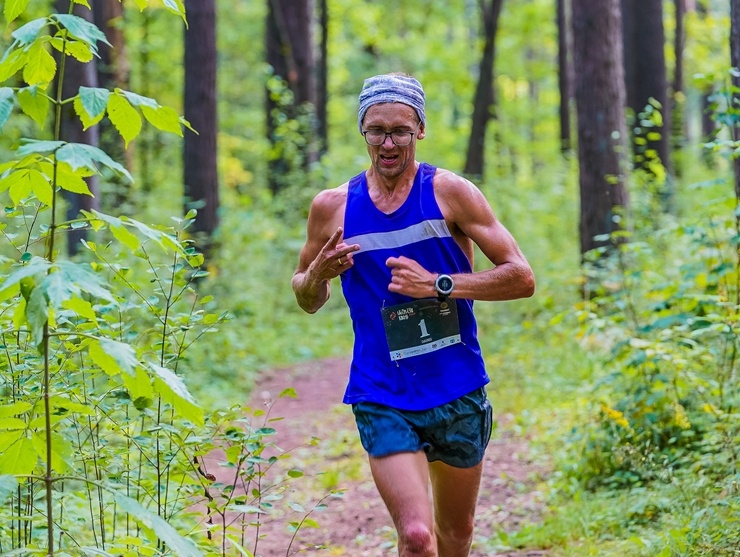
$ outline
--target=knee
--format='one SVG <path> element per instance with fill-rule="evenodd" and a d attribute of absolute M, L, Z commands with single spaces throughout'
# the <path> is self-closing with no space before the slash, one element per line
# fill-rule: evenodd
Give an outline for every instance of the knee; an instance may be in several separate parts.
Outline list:
<path fill-rule="evenodd" d="M 474 523 L 472 517 L 468 520 L 459 520 L 448 522 L 437 523 L 435 526 L 436 536 L 445 547 L 464 547 L 471 543 L 473 535 Z"/>
<path fill-rule="evenodd" d="M 435 542 L 436 540 L 434 533 L 429 526 L 421 522 L 414 522 L 402 526 L 399 531 L 400 544 L 410 555 L 434 555 Z"/>

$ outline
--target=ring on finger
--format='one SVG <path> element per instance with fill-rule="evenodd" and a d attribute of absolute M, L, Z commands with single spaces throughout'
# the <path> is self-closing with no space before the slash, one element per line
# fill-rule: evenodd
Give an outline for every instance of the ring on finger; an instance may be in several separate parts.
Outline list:
<path fill-rule="evenodd" d="M 342 260 L 341 255 L 337 260 L 337 261 L 341 267 L 344 264 Z"/>

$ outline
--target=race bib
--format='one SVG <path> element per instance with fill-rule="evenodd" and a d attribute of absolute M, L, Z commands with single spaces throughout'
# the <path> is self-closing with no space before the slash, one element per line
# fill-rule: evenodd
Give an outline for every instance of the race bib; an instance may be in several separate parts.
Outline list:
<path fill-rule="evenodd" d="M 432 298 L 417 300 L 407 303 L 382 308 L 383 320 L 390 353 L 390 357 L 393 361 L 429 353 L 461 342 L 460 331 L 456 302 L 452 300 L 441 302 Z"/>

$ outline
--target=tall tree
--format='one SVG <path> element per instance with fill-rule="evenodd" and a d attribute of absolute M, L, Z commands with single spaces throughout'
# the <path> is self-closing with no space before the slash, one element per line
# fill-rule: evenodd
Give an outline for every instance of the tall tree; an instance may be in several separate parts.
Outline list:
<path fill-rule="evenodd" d="M 124 9 L 120 0 L 92 0 L 94 24 L 105 33 L 108 44 L 101 42 L 99 46 L 99 57 L 97 67 L 97 78 L 99 86 L 112 90 L 116 88 L 129 89 L 129 66 L 123 30 Z M 114 128 L 108 119 L 103 119 L 99 124 L 99 139 L 100 147 L 116 160 L 124 163 L 127 168 L 132 168 L 132 144 L 126 150 L 123 138 Z M 128 200 L 129 184 L 124 178 L 115 176 L 109 180 L 110 191 L 105 191 L 102 200 L 106 206 L 116 208 L 119 212 L 124 208 Z"/>
<path fill-rule="evenodd" d="M 329 147 L 328 140 L 328 118 L 327 114 L 328 100 L 328 52 L 329 30 L 329 18 L 327 0 L 318 0 L 319 10 L 319 28 L 321 33 L 319 47 L 319 53 L 316 84 L 317 88 L 316 108 L 317 130 L 317 134 L 320 142 L 319 149 L 320 154 L 326 153 Z"/>
<path fill-rule="evenodd" d="M 557 0 L 558 57 L 558 75 L 560 99 L 559 107 L 560 127 L 560 136 L 561 150 L 565 152 L 571 149 L 570 105 L 572 97 L 572 74 L 573 68 L 570 54 L 572 50 L 571 36 L 569 22 L 568 4 L 567 0 Z"/>
<path fill-rule="evenodd" d="M 614 232 L 620 228 L 615 209 L 627 207 L 629 202 L 626 187 L 624 154 L 627 143 L 627 134 L 624 111 L 625 103 L 625 86 L 622 52 L 621 17 L 618 0 L 572 0 L 575 81 L 574 88 L 577 116 L 580 198 L 580 241 L 582 253 L 610 243 L 595 237 Z"/>
<path fill-rule="evenodd" d="M 503 0 L 481 0 L 484 41 L 483 53 L 480 60 L 478 81 L 475 94 L 470 135 L 467 152 L 464 173 L 471 176 L 484 177 L 484 168 L 486 129 L 490 119 L 495 117 L 495 99 L 494 78 L 495 50 L 495 41 Z"/>
<path fill-rule="evenodd" d="M 674 0 L 675 27 L 674 40 L 674 57 L 675 61 L 670 100 L 672 108 L 671 121 L 671 149 L 674 155 L 678 154 L 685 141 L 686 134 L 684 113 L 685 109 L 684 82 L 684 67 L 685 28 L 686 0 Z M 680 158 L 674 156 L 673 168 L 676 175 L 680 175 L 681 171 L 679 163 Z"/>
<path fill-rule="evenodd" d="M 219 197 L 217 163 L 217 129 L 216 86 L 217 62 L 215 0 L 186 0 L 185 5 L 189 23 L 184 42 L 184 116 L 197 132 L 185 131 L 183 147 L 183 159 L 185 210 L 194 207 L 199 210 L 193 230 L 207 234 L 206 249 L 211 235 L 218 226 Z"/>
<path fill-rule="evenodd" d="M 730 43 L 731 64 L 734 70 L 732 75 L 733 95 L 733 109 L 735 113 L 735 121 L 732 127 L 733 141 L 740 141 L 740 111 L 740 4 L 740 0 L 731 0 L 731 20 Z M 740 201 L 740 157 L 735 156 L 733 163 L 736 200 Z M 740 216 L 736 211 L 738 227 L 740 230 Z"/>
<path fill-rule="evenodd" d="M 623 19 L 622 24 L 627 103 L 636 117 L 645 110 L 651 98 L 656 100 L 660 105 L 662 118 L 644 132 L 658 132 L 659 138 L 650 138 L 645 145 L 635 142 L 635 160 L 636 166 L 648 167 L 649 159 L 646 155 L 647 150 L 653 150 L 666 168 L 670 168 L 669 136 L 670 128 L 670 109 L 668 97 L 667 78 L 664 49 L 665 41 L 662 0 L 621 0 Z"/>
<path fill-rule="evenodd" d="M 62 86 L 62 98 L 67 99 L 77 95 L 80 87 L 97 87 L 98 83 L 95 63 L 82 63 L 67 55 L 64 61 L 64 73 L 61 84 L 57 83 L 57 87 Z M 97 125 L 84 130 L 79 119 L 75 114 L 71 103 L 62 105 L 60 135 L 64 141 L 98 146 L 99 133 Z M 67 202 L 67 218 L 71 220 L 78 217 L 80 210 L 100 209 L 99 199 L 100 193 L 98 176 L 95 175 L 85 179 L 93 197 L 64 191 Z M 68 232 L 67 241 L 68 254 L 73 255 L 78 252 L 80 240 L 86 237 L 85 229 L 73 229 Z M 72 13 L 77 16 L 89 22 L 93 22 L 93 15 L 89 9 L 79 4 L 74 4 Z M 55 0 L 55 10 L 60 13 L 70 13 L 70 0 Z"/>
<path fill-rule="evenodd" d="M 271 152 L 269 183 L 274 194 L 284 188 L 288 183 L 286 179 L 292 171 L 304 169 L 316 158 L 315 143 L 315 122 L 316 88 L 313 37 L 313 12 L 311 0 L 268 0 L 268 10 L 265 36 L 267 63 L 272 67 L 274 74 L 290 91 L 290 96 L 283 95 L 279 84 L 273 81 L 268 83 L 266 100 L 267 134 L 272 147 Z M 285 120 L 298 120 L 302 127 L 299 138 L 288 137 L 280 123 Z M 291 152 L 297 153 L 297 160 L 291 158 Z M 286 148 L 289 142 L 293 148 Z"/>

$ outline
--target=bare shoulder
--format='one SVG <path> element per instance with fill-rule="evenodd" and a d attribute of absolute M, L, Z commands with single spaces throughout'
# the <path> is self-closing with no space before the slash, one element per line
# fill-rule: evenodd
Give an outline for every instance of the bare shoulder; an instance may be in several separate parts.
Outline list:
<path fill-rule="evenodd" d="M 456 217 L 467 214 L 471 211 L 483 208 L 490 208 L 490 205 L 478 187 L 471 181 L 451 171 L 441 168 L 436 171 L 434 179 L 434 188 L 435 196 L 444 214 L 452 220 L 457 220 Z"/>
<path fill-rule="evenodd" d="M 320 227 L 323 231 L 322 235 L 330 236 L 335 229 L 343 224 L 345 210 L 348 191 L 348 182 L 337 187 L 326 189 L 317 193 L 312 202 L 309 215 L 309 227 Z"/>

